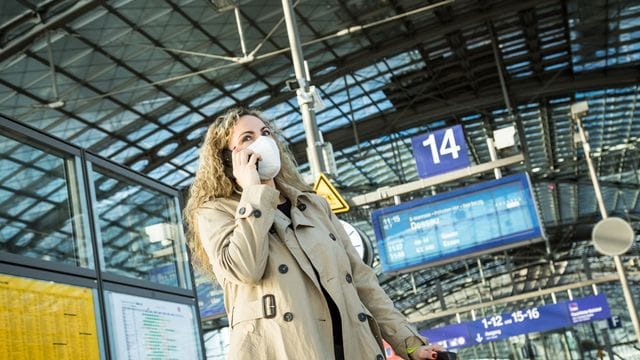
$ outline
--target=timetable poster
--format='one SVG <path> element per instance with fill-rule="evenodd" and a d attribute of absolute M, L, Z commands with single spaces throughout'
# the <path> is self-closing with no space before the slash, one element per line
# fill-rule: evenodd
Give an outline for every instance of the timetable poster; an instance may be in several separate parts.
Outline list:
<path fill-rule="evenodd" d="M 100 359 L 100 355 L 94 309 L 93 290 L 88 288 L 0 274 L 0 357 L 5 356 L 13 360 L 54 360 Z"/>
<path fill-rule="evenodd" d="M 190 305 L 112 292 L 107 292 L 109 307 L 109 318 L 112 336 L 113 355 L 115 359 L 142 360 L 170 360 L 197 359 L 201 358 L 194 308 Z"/>

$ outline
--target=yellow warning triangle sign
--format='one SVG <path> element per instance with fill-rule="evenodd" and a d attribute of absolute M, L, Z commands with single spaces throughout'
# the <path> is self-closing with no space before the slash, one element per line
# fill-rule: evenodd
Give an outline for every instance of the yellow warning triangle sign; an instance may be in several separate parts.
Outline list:
<path fill-rule="evenodd" d="M 334 213 L 341 213 L 349 211 L 350 209 L 349 205 L 330 182 L 328 178 L 321 172 L 318 178 L 314 185 L 313 190 L 319 195 L 325 198 L 328 202 L 331 208 Z"/>

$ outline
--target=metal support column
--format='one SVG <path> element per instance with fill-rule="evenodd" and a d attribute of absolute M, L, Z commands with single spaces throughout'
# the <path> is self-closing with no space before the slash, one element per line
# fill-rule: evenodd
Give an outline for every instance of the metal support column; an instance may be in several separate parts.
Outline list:
<path fill-rule="evenodd" d="M 296 77 L 299 87 L 297 96 L 301 111 L 307 144 L 307 154 L 314 182 L 320 173 L 325 173 L 327 169 L 322 158 L 322 140 L 316 123 L 313 105 L 313 97 L 310 88 L 309 81 L 306 76 L 303 55 L 300 42 L 298 29 L 291 0 L 282 0 L 283 9 L 291 51 L 292 59 Z"/>
<path fill-rule="evenodd" d="M 579 115 L 573 114 L 571 115 L 576 124 L 578 129 L 580 140 L 582 144 L 584 153 L 587 163 L 596 198 L 602 218 L 603 219 L 609 218 L 608 216 L 601 192 L 599 184 L 590 154 L 590 147 L 587 141 L 581 118 Z M 638 320 L 638 316 L 633 298 L 631 294 L 623 265 L 619 255 L 613 256 L 613 257 L 623 292 L 630 316 L 635 332 L 637 341 L 640 342 L 640 324 Z"/>
<path fill-rule="evenodd" d="M 505 104 L 507 110 L 510 118 L 513 119 L 514 112 L 510 102 L 507 88 L 503 73 L 502 66 L 499 55 L 498 45 L 497 42 L 497 38 L 493 32 L 493 28 L 491 24 L 488 23 L 487 26 L 490 32 L 491 36 L 491 41 L 494 59 L 498 73 L 501 89 Z"/>
<path fill-rule="evenodd" d="M 573 360 L 573 357 L 571 349 L 570 349 L 566 333 L 566 331 L 563 331 L 561 336 L 561 340 L 565 356 L 565 359 L 569 360 Z"/>
<path fill-rule="evenodd" d="M 615 360 L 613 348 L 612 347 L 608 329 L 600 329 L 604 343 L 605 349 L 606 350 L 610 360 Z"/>
<path fill-rule="evenodd" d="M 498 159 L 494 141 L 494 139 L 490 137 L 486 139 L 489 152 L 491 161 L 497 161 Z M 500 168 L 494 168 L 494 174 L 496 179 L 498 179 L 502 178 L 502 173 Z"/>

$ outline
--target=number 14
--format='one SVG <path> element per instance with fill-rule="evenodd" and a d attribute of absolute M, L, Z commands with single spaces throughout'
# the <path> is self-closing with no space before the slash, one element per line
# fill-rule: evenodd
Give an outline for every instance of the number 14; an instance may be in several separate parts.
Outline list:
<path fill-rule="evenodd" d="M 452 128 L 450 128 L 445 131 L 444 136 L 439 148 L 439 150 L 437 146 L 435 137 L 432 132 L 421 144 L 425 147 L 430 147 L 434 164 L 439 164 L 441 160 L 440 161 L 440 156 L 451 154 L 454 159 L 458 158 L 461 147 L 457 145 L 454 137 L 454 133 Z"/>

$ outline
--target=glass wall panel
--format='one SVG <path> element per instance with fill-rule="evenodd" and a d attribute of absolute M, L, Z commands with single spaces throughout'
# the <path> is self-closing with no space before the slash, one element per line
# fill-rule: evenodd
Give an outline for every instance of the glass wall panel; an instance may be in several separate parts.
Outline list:
<path fill-rule="evenodd" d="M 197 292 L 198 305 L 200 313 L 200 317 L 202 321 L 219 318 L 226 315 L 224 300 L 223 290 L 221 286 L 200 271 L 194 269 Z"/>
<path fill-rule="evenodd" d="M 89 268 L 94 268 L 94 262 L 87 229 L 87 220 L 83 195 L 82 182 L 78 181 L 81 166 L 79 158 L 71 155 L 63 155 L 21 140 L 17 140 L 0 133 L 0 250 L 11 253 L 64 264 Z"/>
<path fill-rule="evenodd" d="M 223 360 L 228 359 L 227 355 L 229 343 L 229 334 L 228 327 L 222 328 L 210 331 L 204 333 L 203 337 L 204 337 L 206 357 L 207 360 Z"/>
<path fill-rule="evenodd" d="M 92 164 L 90 172 L 93 186 L 92 191 L 93 200 L 102 270 L 119 275 L 153 282 L 159 284 L 190 289 L 190 279 L 187 275 L 188 271 L 185 240 L 182 232 L 177 198 L 138 183 Z"/>

